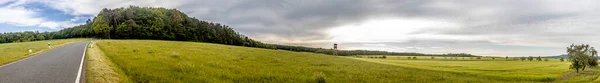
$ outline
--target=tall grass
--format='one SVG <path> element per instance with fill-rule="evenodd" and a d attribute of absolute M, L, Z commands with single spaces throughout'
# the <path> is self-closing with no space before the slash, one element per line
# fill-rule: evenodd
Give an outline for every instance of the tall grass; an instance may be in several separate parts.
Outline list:
<path fill-rule="evenodd" d="M 170 41 L 140 40 L 104 40 L 101 42 L 97 43 L 109 58 L 124 71 L 128 78 L 135 82 L 197 83 L 216 82 L 273 82 L 277 83 L 286 82 L 328 82 L 339 83 L 372 82 L 392 82 L 396 83 L 417 82 L 431 83 L 432 82 L 483 83 L 498 82 L 539 82 L 528 80 L 509 80 L 502 78 L 461 73 L 413 68 L 384 64 L 370 62 L 334 56 L 310 53 L 242 47 L 203 43 Z"/>

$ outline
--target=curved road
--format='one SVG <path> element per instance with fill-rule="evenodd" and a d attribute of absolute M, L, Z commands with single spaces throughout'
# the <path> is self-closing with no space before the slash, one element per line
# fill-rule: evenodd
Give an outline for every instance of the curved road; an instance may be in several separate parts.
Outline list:
<path fill-rule="evenodd" d="M 78 74 L 83 73 L 83 68 L 80 72 L 82 61 L 83 54 L 88 42 L 77 42 L 57 48 L 52 49 L 42 53 L 20 60 L 6 65 L 0 66 L 0 83 L 71 83 L 75 82 L 78 77 Z"/>

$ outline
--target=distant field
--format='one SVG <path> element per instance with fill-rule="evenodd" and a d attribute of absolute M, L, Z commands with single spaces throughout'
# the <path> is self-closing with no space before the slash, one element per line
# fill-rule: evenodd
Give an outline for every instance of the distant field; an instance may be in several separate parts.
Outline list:
<path fill-rule="evenodd" d="M 528 61 L 514 60 L 509 57 L 508 61 L 504 58 L 498 58 L 494 59 L 488 58 L 483 58 L 479 60 L 475 58 L 471 59 L 470 57 L 452 57 L 435 57 L 431 60 L 431 56 L 421 56 L 417 57 L 417 60 L 409 59 L 405 56 L 387 56 L 386 59 L 349 57 L 353 59 L 365 61 L 399 66 L 404 67 L 423 69 L 430 70 L 443 71 L 468 74 L 477 75 L 484 77 L 496 78 L 506 80 L 515 80 L 538 81 L 540 82 L 545 81 L 552 81 L 556 79 L 569 70 L 569 61 L 561 62 L 557 59 L 549 59 L 549 61 Z"/>
<path fill-rule="evenodd" d="M 501 76 L 487 75 L 475 75 L 468 72 L 462 73 L 457 70 L 452 68 L 447 71 L 431 70 L 433 69 L 398 65 L 393 65 L 396 63 L 425 64 L 451 64 L 453 63 L 429 62 L 426 60 L 421 60 L 425 63 L 417 63 L 407 60 L 397 62 L 391 58 L 387 60 L 360 58 L 354 58 L 334 56 L 302 52 L 296 52 L 234 46 L 215 44 L 189 42 L 167 41 L 143 40 L 103 40 L 97 43 L 97 44 L 107 57 L 121 69 L 132 82 L 186 83 L 219 82 L 272 82 L 276 83 L 287 82 L 331 82 L 338 83 L 361 82 L 422 82 L 426 83 L 437 82 L 476 83 L 505 82 L 525 82 L 529 83 L 534 82 L 542 82 L 534 78 L 518 79 L 508 79 Z M 558 66 L 564 67 L 564 63 L 556 62 Z M 563 72 L 566 70 L 551 70 L 554 71 Z M 485 67 L 472 67 L 472 69 L 483 68 Z M 458 65 L 468 65 L 470 64 L 458 63 Z M 555 62 L 544 62 L 551 65 Z M 509 63 L 520 63 L 515 61 Z M 473 73 L 478 70 L 472 70 Z M 552 73 L 548 75 L 556 75 Z"/>
<path fill-rule="evenodd" d="M 0 44 L 0 65 L 6 64 L 15 61 L 19 60 L 32 55 L 32 54 L 47 50 L 49 49 L 47 46 L 48 42 L 51 43 L 52 47 L 58 47 L 66 44 L 69 43 L 87 40 L 89 39 L 79 38 L 75 38 L 77 39 L 66 39 L 52 40 L 38 41 L 28 42 L 14 43 L 10 43 Z M 27 52 L 31 49 L 34 53 L 31 53 Z"/>

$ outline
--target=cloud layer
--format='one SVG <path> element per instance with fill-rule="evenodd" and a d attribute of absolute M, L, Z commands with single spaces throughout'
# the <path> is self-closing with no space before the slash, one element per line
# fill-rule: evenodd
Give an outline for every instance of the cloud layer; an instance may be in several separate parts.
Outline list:
<path fill-rule="evenodd" d="M 97 14 L 103 8 L 112 8 L 125 7 L 132 5 L 151 7 L 177 8 L 190 16 L 209 21 L 217 22 L 229 25 L 239 32 L 255 39 L 270 43 L 308 46 L 315 47 L 330 48 L 332 43 L 339 43 L 342 49 L 365 49 L 407 52 L 446 53 L 471 53 L 479 55 L 496 56 L 538 56 L 555 55 L 564 53 L 564 47 L 574 43 L 583 43 L 595 45 L 600 45 L 598 38 L 600 12 L 594 11 L 599 9 L 599 1 L 589 0 L 572 1 L 556 0 L 477 0 L 473 1 L 455 0 L 103 0 L 99 1 L 95 0 L 5 0 L 0 2 L 0 11 L 10 11 L 12 14 L 0 13 L 0 22 L 22 26 L 35 26 L 51 28 L 59 28 L 67 26 L 72 26 L 79 22 L 65 21 L 50 21 L 35 16 L 41 12 L 26 8 L 30 3 L 41 3 L 46 6 L 72 16 L 70 19 L 83 18 Z"/>

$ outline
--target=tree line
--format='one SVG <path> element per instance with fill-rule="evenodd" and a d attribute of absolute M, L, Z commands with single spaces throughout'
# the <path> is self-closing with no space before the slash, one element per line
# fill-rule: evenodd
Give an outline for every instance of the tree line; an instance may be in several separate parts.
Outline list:
<path fill-rule="evenodd" d="M 0 33 L 0 43 L 8 43 L 25 42 L 43 40 L 56 39 L 73 38 L 88 37 L 92 37 L 94 36 L 94 32 L 92 30 L 90 26 L 91 21 L 88 19 L 87 23 L 82 25 L 76 26 L 70 28 L 66 28 L 58 31 L 52 32 L 46 32 L 32 31 L 16 32 Z"/>
<path fill-rule="evenodd" d="M 427 54 L 421 53 L 401 52 L 391 52 L 385 51 L 365 50 L 336 50 L 332 49 L 316 48 L 306 47 L 300 46 L 296 46 L 282 45 L 272 44 L 274 45 L 276 49 L 280 49 L 285 50 L 300 52 L 310 52 L 326 54 L 333 55 L 335 51 L 336 52 L 338 52 L 335 54 L 342 56 L 362 55 L 386 55 L 405 56 L 442 56 L 461 57 L 471 57 L 475 56 L 475 55 L 464 53 L 458 53 L 438 54 Z"/>

